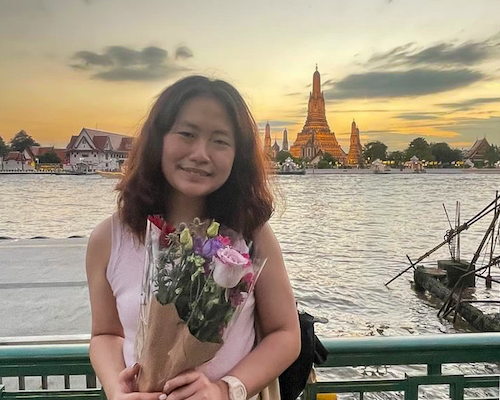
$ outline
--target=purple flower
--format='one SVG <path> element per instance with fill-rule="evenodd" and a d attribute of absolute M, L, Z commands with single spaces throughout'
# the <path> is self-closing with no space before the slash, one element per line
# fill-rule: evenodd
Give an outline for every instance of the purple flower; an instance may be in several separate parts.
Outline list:
<path fill-rule="evenodd" d="M 203 255 L 202 252 L 204 241 L 201 237 L 197 236 L 195 236 L 193 246 L 194 253 L 198 254 L 199 255 Z"/>
<path fill-rule="evenodd" d="M 212 259 L 213 257 L 222 246 L 222 244 L 215 238 L 211 238 L 213 239 L 207 239 L 204 243 L 201 250 L 200 255 L 207 259 Z"/>

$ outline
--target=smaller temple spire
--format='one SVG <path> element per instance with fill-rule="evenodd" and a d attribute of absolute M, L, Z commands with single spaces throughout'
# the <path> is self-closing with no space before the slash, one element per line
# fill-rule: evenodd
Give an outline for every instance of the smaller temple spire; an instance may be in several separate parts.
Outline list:
<path fill-rule="evenodd" d="M 271 137 L 270 126 L 269 121 L 267 121 L 265 128 L 264 148 L 265 153 L 270 157 L 271 157 L 272 153 L 271 141 Z"/>
<path fill-rule="evenodd" d="M 285 128 L 283 132 L 282 148 L 284 151 L 288 151 L 289 150 L 288 139 L 288 135 L 287 128 Z"/>

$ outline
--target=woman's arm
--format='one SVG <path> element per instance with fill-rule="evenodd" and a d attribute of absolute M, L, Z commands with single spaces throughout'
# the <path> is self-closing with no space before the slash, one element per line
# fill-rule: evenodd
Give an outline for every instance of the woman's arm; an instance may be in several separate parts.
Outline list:
<path fill-rule="evenodd" d="M 89 353 L 92 364 L 98 378 L 102 384 L 109 400 L 117 400 L 123 398 L 157 400 L 160 393 L 143 394 L 135 393 L 135 382 L 134 375 L 138 373 L 137 368 L 125 368 L 123 356 L 123 329 L 119 319 L 115 298 L 106 277 L 106 273 L 111 251 L 111 218 L 108 218 L 95 228 L 88 242 L 86 261 L 86 267 L 92 318 L 92 329 Z"/>
<path fill-rule="evenodd" d="M 269 224 L 267 223 L 254 234 L 255 257 L 262 260 L 267 258 L 267 262 L 258 281 L 255 289 L 256 305 L 262 336 L 262 340 L 254 350 L 231 371 L 229 375 L 235 376 L 243 382 L 250 397 L 258 393 L 295 361 L 300 351 L 300 330 L 295 301 L 283 260 L 280 246 Z"/>

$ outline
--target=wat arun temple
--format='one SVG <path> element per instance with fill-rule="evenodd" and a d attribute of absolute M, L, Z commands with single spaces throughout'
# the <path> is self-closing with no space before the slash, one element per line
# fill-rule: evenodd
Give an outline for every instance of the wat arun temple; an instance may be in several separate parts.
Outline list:
<path fill-rule="evenodd" d="M 363 165 L 362 148 L 360 141 L 359 131 L 354 120 L 351 126 L 351 134 L 349 152 L 346 154 L 339 144 L 337 140 L 334 132 L 330 130 L 326 117 L 324 96 L 321 90 L 321 78 L 316 66 L 316 70 L 313 75 L 313 89 L 310 94 L 306 122 L 289 151 L 293 157 L 305 159 L 310 161 L 316 159 L 325 153 L 330 153 L 335 159 L 343 164 L 355 166 Z M 270 153 L 275 153 L 277 143 L 271 148 L 267 149 L 270 145 L 271 140 L 270 135 L 270 128 L 266 126 L 265 148 Z"/>

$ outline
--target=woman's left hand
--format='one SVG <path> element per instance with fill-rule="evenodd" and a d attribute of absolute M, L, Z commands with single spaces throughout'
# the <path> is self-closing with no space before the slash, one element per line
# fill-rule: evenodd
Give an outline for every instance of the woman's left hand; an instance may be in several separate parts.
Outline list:
<path fill-rule="evenodd" d="M 196 371 L 188 371 L 182 373 L 166 382 L 163 391 L 163 393 L 167 395 L 167 400 L 183 400 L 187 399 L 192 400 L 229 400 L 228 385 L 221 381 L 211 382 L 203 373 Z"/>

